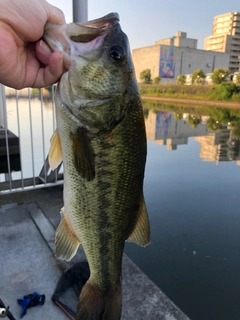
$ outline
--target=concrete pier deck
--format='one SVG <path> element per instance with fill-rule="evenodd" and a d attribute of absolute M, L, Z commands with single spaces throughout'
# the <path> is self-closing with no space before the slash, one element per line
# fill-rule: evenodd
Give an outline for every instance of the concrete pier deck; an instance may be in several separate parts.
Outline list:
<path fill-rule="evenodd" d="M 44 305 L 28 309 L 24 319 L 38 320 L 42 319 L 51 320 L 63 320 L 69 318 L 50 300 L 62 272 L 77 262 L 85 260 L 84 252 L 81 248 L 72 261 L 68 263 L 56 259 L 53 252 L 55 231 L 60 219 L 59 211 L 62 206 L 62 186 L 0 196 L 0 298 L 10 309 L 16 319 L 20 319 L 21 308 L 17 303 L 17 299 L 36 291 L 46 295 L 46 301 Z M 190 320 L 187 316 L 181 312 L 147 276 L 132 262 L 124 254 L 123 261 L 123 299 L 122 320 L 129 320 L 133 319 L 144 320 Z M 69 294 L 69 306 L 74 309 L 77 304 L 77 297 L 72 290 Z"/>

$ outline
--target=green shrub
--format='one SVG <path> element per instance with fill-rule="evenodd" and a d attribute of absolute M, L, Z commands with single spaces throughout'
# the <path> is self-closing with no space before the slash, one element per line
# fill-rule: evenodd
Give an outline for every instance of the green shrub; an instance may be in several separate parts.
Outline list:
<path fill-rule="evenodd" d="M 182 94 L 186 94 L 187 90 L 186 92 L 186 89 L 182 89 L 181 92 Z"/>
<path fill-rule="evenodd" d="M 240 92 L 240 88 L 236 85 L 234 83 L 226 82 L 222 82 L 221 84 L 213 86 L 210 91 L 210 98 L 214 100 L 223 100 L 228 101 L 232 99 L 233 95 L 233 94 L 237 94 Z"/>
<path fill-rule="evenodd" d="M 38 88 L 32 88 L 31 91 L 31 95 L 34 96 L 40 96 L 40 89 Z"/>
<path fill-rule="evenodd" d="M 231 125 L 232 133 L 233 134 L 234 134 L 237 140 L 240 140 L 240 120 L 238 119 L 239 120 L 232 121 L 230 127 Z"/>
<path fill-rule="evenodd" d="M 239 85 L 240 85 L 240 76 L 239 74 L 236 78 L 236 84 Z"/>
<path fill-rule="evenodd" d="M 240 92 L 240 88 L 236 85 L 232 83 L 228 82 L 224 82 L 220 84 L 220 85 L 222 89 L 222 96 L 223 100 L 230 100 L 232 97 L 234 93 L 238 93 Z"/>
<path fill-rule="evenodd" d="M 174 94 L 175 92 L 175 90 L 171 87 L 169 88 L 168 88 L 166 92 L 168 93 L 166 94 Z"/>
<path fill-rule="evenodd" d="M 212 118 L 209 118 L 206 123 L 206 125 L 208 129 L 209 130 L 214 131 L 218 131 L 220 132 L 223 128 L 223 127 L 222 123 L 219 122 Z"/>
<path fill-rule="evenodd" d="M 204 84 L 205 82 L 205 77 L 206 77 L 202 69 L 197 69 L 197 70 L 193 72 L 192 77 L 192 84 Z"/>
<path fill-rule="evenodd" d="M 177 79 L 177 84 L 180 85 L 184 85 L 186 82 L 186 76 L 184 75 L 179 75 Z"/>
<path fill-rule="evenodd" d="M 140 87 L 139 90 L 140 94 L 144 95 L 144 93 L 145 95 L 147 91 L 143 88 Z"/>
<path fill-rule="evenodd" d="M 188 121 L 189 125 L 193 128 L 196 128 L 198 125 L 199 124 L 201 123 L 201 117 L 199 117 L 195 115 L 190 115 L 189 113 Z"/>
<path fill-rule="evenodd" d="M 152 82 L 151 75 L 151 71 L 150 69 L 147 69 L 143 70 L 140 74 L 140 78 L 144 84 L 151 84 Z"/>
<path fill-rule="evenodd" d="M 158 76 L 154 78 L 153 81 L 154 84 L 159 84 L 161 80 L 162 79 Z"/>
<path fill-rule="evenodd" d="M 218 68 L 214 70 L 212 76 L 212 80 L 214 84 L 220 84 L 226 81 L 228 76 L 230 73 L 228 69 Z"/>
<path fill-rule="evenodd" d="M 181 113 L 174 113 L 174 117 L 176 120 L 180 120 L 183 119 L 183 114 Z"/>
<path fill-rule="evenodd" d="M 236 93 L 234 92 L 232 96 L 232 101 L 239 102 L 240 102 L 240 93 Z"/>

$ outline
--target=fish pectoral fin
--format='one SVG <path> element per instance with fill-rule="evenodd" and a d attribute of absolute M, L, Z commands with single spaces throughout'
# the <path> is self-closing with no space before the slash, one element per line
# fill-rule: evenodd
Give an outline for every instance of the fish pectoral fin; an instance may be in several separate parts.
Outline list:
<path fill-rule="evenodd" d="M 55 253 L 56 257 L 67 261 L 71 260 L 74 256 L 75 255 L 80 244 L 79 240 L 76 236 L 69 222 L 64 214 L 64 208 L 62 208 L 61 212 L 62 218 L 58 227 L 56 231 L 55 240 Z"/>
<path fill-rule="evenodd" d="M 50 143 L 50 148 L 48 158 L 49 164 L 52 170 L 54 170 L 59 166 L 62 161 L 62 151 L 60 139 L 58 132 L 58 130 L 56 129 L 51 138 Z"/>
<path fill-rule="evenodd" d="M 134 229 L 131 234 L 126 241 L 131 242 L 133 242 L 139 245 L 144 247 L 150 244 L 150 228 L 147 210 L 143 195 L 142 194 L 142 199 L 141 199 L 137 222 Z"/>
<path fill-rule="evenodd" d="M 88 181 L 92 181 L 95 177 L 95 176 L 94 153 L 89 140 L 86 133 L 81 129 L 79 128 L 75 134 L 70 133 L 72 134 L 70 136 L 72 147 L 74 164 L 77 171 L 81 177 L 88 180 Z"/>

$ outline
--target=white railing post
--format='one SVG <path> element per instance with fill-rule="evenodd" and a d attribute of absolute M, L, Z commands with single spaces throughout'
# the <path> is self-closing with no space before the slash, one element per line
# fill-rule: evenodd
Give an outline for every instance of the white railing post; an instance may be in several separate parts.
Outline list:
<path fill-rule="evenodd" d="M 88 0 L 73 0 L 73 22 L 76 22 L 83 23 L 87 21 L 88 21 Z"/>
<path fill-rule="evenodd" d="M 4 85 L 0 84 L 0 126 L 4 127 L 4 114 L 5 114 L 4 112 L 6 108 L 6 102 L 5 93 L 5 89 Z"/>

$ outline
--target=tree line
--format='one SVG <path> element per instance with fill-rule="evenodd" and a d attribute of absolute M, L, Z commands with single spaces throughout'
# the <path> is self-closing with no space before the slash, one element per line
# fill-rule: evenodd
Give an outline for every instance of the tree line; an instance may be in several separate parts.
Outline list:
<path fill-rule="evenodd" d="M 212 79 L 213 84 L 220 84 L 227 81 L 229 76 L 230 76 L 230 73 L 228 69 L 218 68 L 213 71 L 211 79 Z M 149 84 L 153 83 L 156 84 L 160 83 L 161 80 L 162 79 L 158 76 L 153 79 L 152 80 L 151 74 L 151 70 L 149 69 L 144 69 L 140 74 L 140 78 L 143 84 Z M 193 72 L 191 80 L 192 85 L 193 84 L 205 84 L 205 80 L 206 76 L 202 69 L 197 69 L 197 70 Z M 181 85 L 185 84 L 187 79 L 185 75 L 179 75 L 177 79 L 177 84 Z M 238 75 L 237 78 L 236 84 L 240 85 L 240 75 Z"/>

